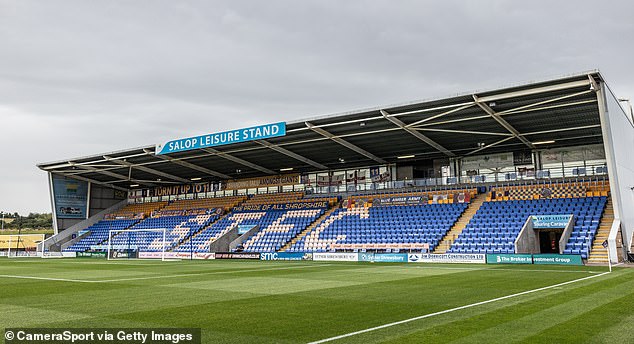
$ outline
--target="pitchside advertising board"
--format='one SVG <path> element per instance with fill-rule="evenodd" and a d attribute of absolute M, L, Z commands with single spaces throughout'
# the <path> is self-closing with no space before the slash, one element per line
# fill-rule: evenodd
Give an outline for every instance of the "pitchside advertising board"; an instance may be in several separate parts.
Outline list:
<path fill-rule="evenodd" d="M 487 264 L 532 264 L 532 254 L 487 254 L 486 259 Z"/>
<path fill-rule="evenodd" d="M 155 151 L 157 155 L 193 150 L 231 144 L 284 136 L 286 135 L 286 122 L 275 123 L 240 129 L 198 136 L 168 141 L 162 144 L 157 144 Z"/>
<path fill-rule="evenodd" d="M 408 254 L 404 253 L 358 253 L 358 260 L 364 262 L 408 262 Z"/>
<path fill-rule="evenodd" d="M 538 229 L 543 229 L 564 228 L 566 227 L 573 215 L 567 215 L 532 215 L 531 218 L 533 224 L 533 228 Z"/>
<path fill-rule="evenodd" d="M 271 252 L 269 253 L 260 253 L 260 260 L 283 260 L 290 261 L 309 260 L 313 260 L 313 253 L 293 252 Z"/>
<path fill-rule="evenodd" d="M 544 264 L 553 265 L 584 265 L 580 255 L 570 255 L 548 254 L 537 254 L 533 255 L 529 254 L 486 254 L 486 260 L 487 264 L 527 264 L 546 265 Z"/>
<path fill-rule="evenodd" d="M 109 253 L 111 259 L 129 259 L 140 258 L 139 255 L 139 251 L 135 249 L 117 249 L 115 250 L 111 250 Z"/>
<path fill-rule="evenodd" d="M 77 252 L 76 257 L 81 258 L 86 258 L 84 257 L 91 258 L 106 258 L 106 252 Z"/>
<path fill-rule="evenodd" d="M 313 253 L 313 261 L 336 261 L 357 262 L 359 259 L 359 253 L 336 253 Z"/>
<path fill-rule="evenodd" d="M 187 259 L 210 260 L 215 259 L 215 253 L 199 253 L 177 252 L 165 252 L 165 259 Z M 160 259 L 164 256 L 162 252 L 140 252 L 137 258 L 146 259 Z"/>
<path fill-rule="evenodd" d="M 582 259 L 580 255 L 569 255 L 547 254 L 540 254 L 538 255 L 533 255 L 533 264 L 559 265 L 583 265 Z"/>
<path fill-rule="evenodd" d="M 260 253 L 242 252 L 222 252 L 220 253 L 215 253 L 215 259 L 247 259 L 260 260 Z"/>
<path fill-rule="evenodd" d="M 415 254 L 411 253 L 413 254 L 408 254 L 408 262 L 413 263 L 461 263 L 482 264 L 486 263 L 486 259 L 485 254 L 421 254 L 417 253 Z"/>

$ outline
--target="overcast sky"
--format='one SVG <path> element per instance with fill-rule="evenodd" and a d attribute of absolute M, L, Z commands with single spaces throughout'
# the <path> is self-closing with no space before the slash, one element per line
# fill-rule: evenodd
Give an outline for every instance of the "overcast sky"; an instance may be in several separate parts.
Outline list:
<path fill-rule="evenodd" d="M 110 1 L 0 0 L 0 211 L 51 212 L 46 173 L 36 168 L 35 164 L 158 143 L 170 139 L 278 121 L 287 121 L 375 106 L 450 95 L 480 89 L 488 89 L 599 68 L 619 97 L 634 97 L 633 51 L 634 37 L 634 1 L 271 1 Z"/>

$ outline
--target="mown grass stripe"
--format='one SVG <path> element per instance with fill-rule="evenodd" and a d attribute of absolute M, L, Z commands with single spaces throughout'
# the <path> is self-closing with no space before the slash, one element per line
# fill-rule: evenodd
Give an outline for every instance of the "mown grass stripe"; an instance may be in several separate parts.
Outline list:
<path fill-rule="evenodd" d="M 315 341 L 308 343 L 311 344 L 317 344 L 329 342 L 353 336 L 399 325 L 440 315 L 479 306 L 520 296 L 555 288 L 578 282 L 603 276 L 610 272 L 605 272 L 603 273 L 577 279 L 539 288 L 500 297 L 466 305 L 453 308 L 441 311 L 427 314 L 399 321 L 386 324 L 365 329 Z"/>
<path fill-rule="evenodd" d="M 309 265 L 293 266 L 270 268 L 243 269 L 224 271 L 216 271 L 195 273 L 177 274 L 172 274 L 156 276 L 149 276 L 98 280 L 90 280 L 72 279 L 47 277 L 12 275 L 0 275 L 0 278 L 34 279 L 35 280 L 60 281 L 66 282 L 89 283 L 106 283 L 121 282 L 143 280 L 169 278 L 175 278 L 196 276 L 220 274 L 230 274 L 246 272 L 272 271 L 277 270 L 284 270 L 306 268 L 319 267 L 327 264 L 322 264 L 320 265 Z"/>
<path fill-rule="evenodd" d="M 634 282 L 630 280 L 614 285 L 615 281 L 606 282 L 587 288 L 580 284 L 575 289 L 555 294 L 542 293 L 539 299 L 516 305 L 511 308 L 505 308 L 484 316 L 479 314 L 476 319 L 471 319 L 472 324 L 479 324 L 477 331 L 472 331 L 470 334 L 452 342 L 457 343 L 476 343 L 480 342 L 495 343 L 505 343 L 525 340 L 538 333 L 546 331 L 552 331 L 561 332 L 561 325 L 576 318 L 581 324 L 587 316 L 603 306 L 611 303 L 621 295 L 634 286 Z"/>

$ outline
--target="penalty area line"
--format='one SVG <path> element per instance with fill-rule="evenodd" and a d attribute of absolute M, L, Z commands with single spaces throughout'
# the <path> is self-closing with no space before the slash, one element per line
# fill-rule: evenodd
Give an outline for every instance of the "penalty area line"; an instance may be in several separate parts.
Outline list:
<path fill-rule="evenodd" d="M 307 343 L 310 344 L 317 344 L 329 342 L 357 335 L 366 333 L 399 325 L 423 319 L 432 317 L 457 311 L 487 304 L 520 296 L 538 292 L 563 286 L 570 284 L 603 276 L 604 275 L 609 274 L 609 272 L 602 272 L 604 273 L 589 276 L 552 285 L 517 293 L 496 298 L 479 302 L 453 308 L 433 313 L 423 315 L 403 320 L 382 325 L 366 329 L 328 338 Z"/>

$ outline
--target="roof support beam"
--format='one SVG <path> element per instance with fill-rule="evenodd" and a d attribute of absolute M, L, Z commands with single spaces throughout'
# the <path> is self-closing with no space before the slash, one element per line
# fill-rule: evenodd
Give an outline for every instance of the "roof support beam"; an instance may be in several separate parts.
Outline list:
<path fill-rule="evenodd" d="M 307 158 L 283 148 L 269 142 L 265 140 L 258 140 L 254 141 L 266 147 L 293 158 L 297 160 L 305 163 L 322 170 L 328 170 L 328 167 L 324 165 Z"/>
<path fill-rule="evenodd" d="M 599 85 L 596 81 L 592 75 L 588 74 L 587 77 L 588 77 L 588 81 L 590 85 L 590 90 L 597 92 L 600 90 L 600 86 Z"/>
<path fill-rule="evenodd" d="M 515 138 L 514 136 L 510 136 L 500 140 L 487 145 L 483 146 L 479 148 L 469 152 L 463 155 L 466 156 L 471 155 L 481 151 L 497 145 L 503 143 L 507 141 Z"/>
<path fill-rule="evenodd" d="M 149 155 L 155 156 L 157 158 L 165 160 L 175 164 L 195 170 L 210 175 L 225 179 L 231 179 L 231 177 L 222 173 L 205 168 L 188 162 L 172 158 L 166 155 L 156 155 L 153 151 L 146 149 L 143 150 Z"/>
<path fill-rule="evenodd" d="M 467 134 L 478 135 L 500 136 L 509 136 L 513 137 L 513 134 L 507 133 L 490 132 L 484 131 L 479 131 L 459 130 L 447 129 L 425 128 L 419 128 L 415 130 L 424 131 L 444 132 L 449 133 Z"/>
<path fill-rule="evenodd" d="M 140 180 L 132 179 L 131 177 L 116 173 L 105 170 L 101 170 L 97 168 L 85 165 L 77 164 L 73 162 L 69 162 L 70 165 L 77 168 L 100 174 L 105 175 L 116 178 L 121 181 L 129 181 L 137 183 L 146 185 L 152 187 L 156 185 L 150 183 Z"/>
<path fill-rule="evenodd" d="M 187 179 L 172 175 L 168 173 L 162 172 L 148 167 L 135 165 L 126 161 L 121 160 L 107 156 L 103 156 L 106 160 L 117 163 L 121 165 L 130 167 L 131 168 L 135 168 L 142 171 L 159 176 L 167 178 L 184 183 L 190 183 L 191 181 Z"/>
<path fill-rule="evenodd" d="M 554 85 L 541 87 L 532 88 L 524 90 L 500 94 L 493 95 L 480 98 L 479 101 L 486 103 L 487 102 L 500 100 L 510 98 L 519 97 L 536 94 L 557 91 L 566 89 L 587 86 L 591 84 L 590 80 L 581 80 Z M 592 76 L 588 75 L 589 79 Z"/>
<path fill-rule="evenodd" d="M 223 158 L 237 163 L 251 168 L 271 175 L 278 174 L 274 171 L 266 168 L 237 157 L 231 155 L 217 150 L 212 148 L 203 148 L 202 150 L 213 154 Z"/>
<path fill-rule="evenodd" d="M 524 113 L 538 111 L 550 110 L 555 109 L 572 106 L 589 104 L 598 102 L 594 99 L 591 99 L 589 100 L 578 101 L 574 102 L 561 104 L 550 105 L 537 107 L 533 107 L 526 109 L 515 110 L 514 108 L 512 112 L 507 111 L 498 113 L 504 116 L 514 114 Z"/>
<path fill-rule="evenodd" d="M 556 129 L 546 130 L 527 133 L 524 133 L 525 137 L 527 135 L 534 135 L 552 133 L 568 131 L 580 130 L 596 128 L 600 128 L 602 126 L 599 124 L 594 124 L 596 125 L 591 125 L 575 127 Z"/>
<path fill-rule="evenodd" d="M 388 116 L 390 115 L 385 111 L 380 109 L 380 111 L 384 118 L 399 127 L 403 130 L 432 147 L 448 156 L 453 157 L 455 156 L 455 154 L 433 140 L 419 132 L 409 127 L 403 122 L 396 118 Z M 452 110 L 458 111 L 456 109 Z"/>
<path fill-rule="evenodd" d="M 473 106 L 476 103 L 472 103 L 472 104 L 465 105 L 448 111 L 443 112 L 439 114 L 426 118 L 423 119 L 410 124 L 406 125 L 406 127 L 412 127 L 444 116 L 463 110 Z M 382 113 L 386 111 L 381 110 Z"/>
<path fill-rule="evenodd" d="M 518 131 L 505 120 L 491 108 L 475 95 L 473 95 L 474 100 L 478 106 L 482 109 L 513 135 L 521 141 L 528 147 L 532 149 L 537 148 L 529 141 Z"/>
<path fill-rule="evenodd" d="M 597 101 L 595 98 L 590 100 L 586 100 L 554 105 L 527 108 L 521 107 L 503 111 L 498 113 L 499 115 L 504 116 L 512 114 L 524 113 L 536 111 L 540 111 L 560 108 L 578 105 L 590 104 L 591 103 L 596 103 Z M 420 124 L 415 128 L 419 129 L 423 127 L 462 122 L 476 120 L 486 118 L 491 118 L 487 115 L 483 115 L 481 116 L 472 116 L 467 118 L 463 118 L 451 120 Z"/>
<path fill-rule="evenodd" d="M 449 109 L 453 109 L 459 107 L 470 107 L 476 104 L 473 102 L 467 102 L 465 103 L 461 103 L 441 106 L 408 111 L 390 114 L 391 117 L 398 117 L 402 116 L 435 111 Z M 340 122 L 315 125 L 316 127 L 323 128 L 345 124 L 364 122 L 375 120 L 382 120 L 384 116 L 373 116 L 371 117 L 361 118 L 359 119 L 342 121 Z M 299 128 L 287 130 L 287 133 L 309 130 L 309 128 L 305 127 L 301 127 Z M 382 110 L 379 108 L 374 109 L 367 109 L 367 111 Z M 449 110 L 451 113 L 456 111 Z M 402 104 L 405 105 L 410 105 L 408 104 Z"/>
<path fill-rule="evenodd" d="M 311 122 L 305 122 L 305 125 L 311 130 L 339 144 L 355 152 L 364 156 L 381 164 L 387 164 L 387 161 L 384 160 L 363 149 L 328 132 L 321 128 L 315 127 Z"/>
<path fill-rule="evenodd" d="M 517 112 L 521 110 L 532 108 L 541 105 L 547 104 L 574 97 L 592 92 L 592 91 L 588 90 L 559 97 L 538 102 L 529 104 L 511 109 L 503 111 L 498 112 L 499 115 L 503 115 L 510 114 Z"/>
<path fill-rule="evenodd" d="M 490 116 L 488 115 L 483 115 L 479 116 L 472 116 L 465 118 L 461 118 L 449 120 L 439 121 L 438 122 L 426 123 L 418 125 L 415 129 L 419 129 L 433 126 L 446 124 L 457 123 L 461 122 L 472 121 L 480 119 L 490 118 Z"/>
<path fill-rule="evenodd" d="M 68 176 L 71 178 L 96 184 L 111 187 L 111 188 L 123 191 L 128 191 L 128 189 L 110 184 L 111 183 L 103 182 L 84 177 L 76 176 Z M 62 172 L 58 171 L 54 171 L 50 173 L 57 174 L 64 176 L 66 176 L 69 174 Z"/>

